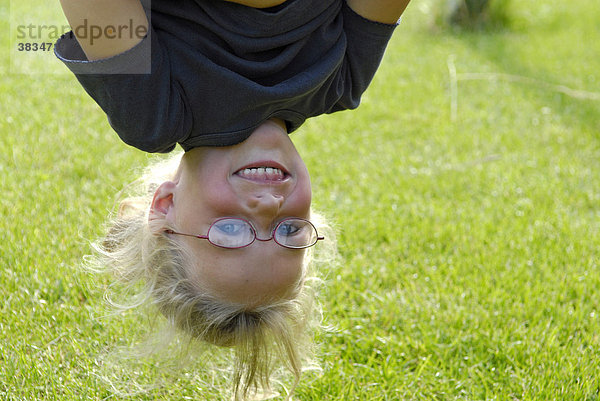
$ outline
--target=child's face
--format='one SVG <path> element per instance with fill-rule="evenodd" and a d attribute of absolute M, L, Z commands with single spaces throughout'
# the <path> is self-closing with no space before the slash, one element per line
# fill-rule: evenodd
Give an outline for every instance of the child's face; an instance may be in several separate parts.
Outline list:
<path fill-rule="evenodd" d="M 206 235 L 211 224 L 220 217 L 238 217 L 250 221 L 254 227 L 258 238 L 269 238 L 275 225 L 286 217 L 310 218 L 311 190 L 309 174 L 305 165 L 288 136 L 282 121 L 267 121 L 254 131 L 250 138 L 238 145 L 226 147 L 204 147 L 193 149 L 185 154 L 173 189 L 172 210 L 166 215 L 177 231 L 189 234 Z M 190 272 L 190 277 L 218 297 L 230 302 L 254 305 L 270 300 L 289 297 L 301 277 L 305 251 L 283 248 L 273 241 L 264 242 L 256 241 L 247 247 L 239 249 L 225 249 L 214 246 L 206 240 L 181 236 L 176 239 L 183 242 L 197 261 Z M 251 170 L 255 167 L 279 167 L 283 175 L 275 170 L 269 174 Z"/>

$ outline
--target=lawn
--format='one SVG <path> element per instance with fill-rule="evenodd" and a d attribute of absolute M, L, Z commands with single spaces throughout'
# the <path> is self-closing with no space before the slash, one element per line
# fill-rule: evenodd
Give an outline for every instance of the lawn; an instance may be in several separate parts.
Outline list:
<path fill-rule="evenodd" d="M 333 329 L 319 334 L 321 371 L 306 373 L 294 399 L 307 400 L 600 400 L 600 255 L 600 4 L 592 0 L 558 3 L 547 0 L 511 1 L 511 27 L 489 32 L 453 32 L 430 28 L 431 2 L 414 0 L 395 34 L 379 72 L 358 110 L 312 119 L 293 138 L 313 176 L 314 206 L 328 216 L 338 230 L 339 263 L 322 267 L 324 322 Z M 0 390 L 1 400 L 62 399 L 66 400 L 121 399 L 102 376 L 111 375 L 167 384 L 136 394 L 133 399 L 222 399 L 202 381 L 202 370 L 189 367 L 177 374 L 165 374 L 151 361 L 129 370 L 107 372 L 106 350 L 130 344 L 142 335 L 145 326 L 135 314 L 111 316 L 102 295 L 111 277 L 91 275 L 79 269 L 84 255 L 91 253 L 89 241 L 97 238 L 118 192 L 153 157 L 121 144 L 97 106 L 52 57 L 18 58 L 9 33 L 24 18 L 13 0 L 14 10 L 0 4 L 2 63 L 0 67 L 0 215 Z M 62 23 L 58 1 L 36 16 Z M 28 72 L 50 63 L 46 73 L 16 74 L 19 69 Z"/>

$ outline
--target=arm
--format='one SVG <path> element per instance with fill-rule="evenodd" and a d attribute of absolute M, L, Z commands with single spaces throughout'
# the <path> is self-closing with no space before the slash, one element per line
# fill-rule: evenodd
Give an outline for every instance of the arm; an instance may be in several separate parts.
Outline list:
<path fill-rule="evenodd" d="M 366 91 L 378 69 L 389 41 L 397 25 L 398 19 L 403 12 L 410 0 L 344 0 L 345 4 L 342 10 L 346 40 L 346 47 L 342 65 L 340 70 L 341 84 L 336 86 L 337 94 L 337 102 L 325 112 L 330 113 L 342 110 L 354 109 L 359 106 L 362 94 Z"/>
<path fill-rule="evenodd" d="M 140 0 L 61 0 L 62 6 L 74 32 L 63 35 L 54 46 L 55 54 L 75 75 L 86 91 L 106 113 L 111 125 L 124 142 L 146 152 L 166 152 L 171 150 L 179 140 L 186 137 L 191 129 L 192 121 L 183 89 L 172 77 L 171 66 L 168 54 L 158 37 L 149 24 Z M 118 29 L 124 26 L 138 28 L 148 35 L 130 34 L 131 28 L 123 29 L 120 35 Z M 105 31 L 101 35 L 98 30 L 110 29 L 114 25 L 117 32 Z"/>
<path fill-rule="evenodd" d="M 148 30 L 148 22 L 143 8 L 139 0 L 60 0 L 65 15 L 70 24 L 81 47 L 89 60 L 96 60 L 111 57 L 130 49 L 140 42 Z M 131 32 L 131 28 L 136 31 Z"/>
<path fill-rule="evenodd" d="M 391 24 L 396 23 L 404 11 L 410 1 L 411 0 L 347 0 L 349 7 L 358 14 L 365 18 L 373 21 Z"/>

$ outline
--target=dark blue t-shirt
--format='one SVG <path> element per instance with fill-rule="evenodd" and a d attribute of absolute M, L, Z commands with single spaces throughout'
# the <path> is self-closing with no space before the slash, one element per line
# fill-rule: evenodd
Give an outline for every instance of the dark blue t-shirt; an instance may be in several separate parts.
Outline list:
<path fill-rule="evenodd" d="M 290 132 L 294 131 L 309 117 L 357 107 L 361 96 L 373 78 L 395 26 L 370 21 L 353 12 L 343 0 L 288 0 L 278 8 L 262 10 L 220 0 L 152 0 L 151 11 L 147 10 L 150 22 L 149 34 L 134 48 L 108 59 L 88 61 L 72 33 L 65 34 L 55 45 L 55 53 L 75 74 L 85 89 L 107 114 L 110 123 L 124 142 L 148 152 L 169 152 L 178 142 L 186 150 L 200 146 L 227 146 L 242 142 L 265 120 L 276 117 L 285 121 Z M 147 64 L 149 74 L 138 74 Z"/>

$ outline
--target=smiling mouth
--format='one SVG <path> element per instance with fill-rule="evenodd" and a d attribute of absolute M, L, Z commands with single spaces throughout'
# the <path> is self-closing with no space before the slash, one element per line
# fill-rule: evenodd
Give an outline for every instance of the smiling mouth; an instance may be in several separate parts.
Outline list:
<path fill-rule="evenodd" d="M 248 180 L 255 181 L 268 181 L 281 182 L 285 180 L 290 175 L 280 168 L 272 167 L 261 166 L 259 167 L 248 167 L 238 170 L 235 174 L 240 177 Z"/>

